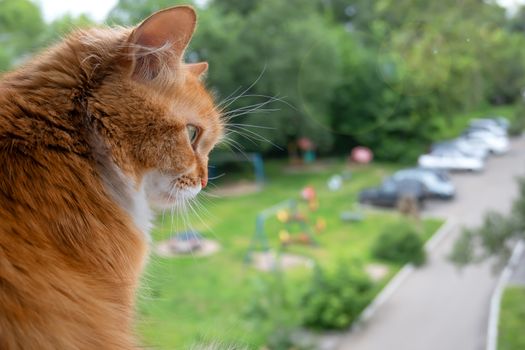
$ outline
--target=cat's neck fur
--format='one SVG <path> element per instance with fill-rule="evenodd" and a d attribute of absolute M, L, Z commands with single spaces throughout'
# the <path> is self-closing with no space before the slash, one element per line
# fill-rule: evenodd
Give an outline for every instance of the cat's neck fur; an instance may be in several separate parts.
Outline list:
<path fill-rule="evenodd" d="M 103 41 L 97 42 L 96 35 L 94 41 L 75 46 L 68 40 L 21 69 L 4 77 L 0 84 L 0 200 L 0 254 L 7 254 L 6 265 L 0 269 L 0 280 L 17 286 L 13 290 L 0 285 L 0 349 L 17 349 L 20 344 L 37 344 L 42 349 L 130 349 L 136 344 L 132 331 L 134 291 L 147 254 L 146 240 L 140 230 L 148 230 L 149 214 L 141 188 L 137 184 L 138 177 L 122 175 L 127 160 L 112 152 L 112 146 L 105 135 L 109 132 L 99 121 L 98 116 L 90 113 L 87 104 L 92 85 L 97 83 L 97 74 L 104 74 L 104 67 L 93 65 L 93 60 L 98 60 L 101 65 L 111 63 L 111 57 L 100 57 L 100 53 L 112 50 L 90 51 L 93 45 L 102 45 Z M 106 45 L 118 45 L 125 35 L 117 32 L 112 40 L 105 40 Z M 8 319 L 15 311 L 19 317 Z M 110 35 L 101 30 L 99 35 Z M 32 290 L 38 285 L 38 294 Z"/>

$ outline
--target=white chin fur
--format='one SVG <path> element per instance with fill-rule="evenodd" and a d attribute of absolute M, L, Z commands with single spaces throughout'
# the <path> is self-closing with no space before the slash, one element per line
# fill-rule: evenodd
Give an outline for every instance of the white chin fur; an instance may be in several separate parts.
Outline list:
<path fill-rule="evenodd" d="M 176 180 L 172 177 L 163 175 L 157 172 L 153 172 L 145 176 L 144 180 L 144 184 L 149 202 L 159 209 L 168 209 L 173 207 L 182 206 L 189 200 L 195 198 L 201 189 L 200 183 L 196 186 L 183 188 L 174 188 L 172 183 Z"/>
<path fill-rule="evenodd" d="M 141 186 L 140 191 L 134 192 L 132 196 L 133 200 L 133 208 L 131 214 L 136 225 L 143 233 L 149 242 L 151 239 L 150 232 L 153 226 L 152 224 L 153 214 L 149 206 L 144 189 L 144 186 Z"/>
<path fill-rule="evenodd" d="M 199 184 L 198 186 L 185 188 L 187 189 L 178 190 L 177 194 L 179 198 L 179 200 L 186 201 L 195 198 L 201 190 L 201 185 Z"/>

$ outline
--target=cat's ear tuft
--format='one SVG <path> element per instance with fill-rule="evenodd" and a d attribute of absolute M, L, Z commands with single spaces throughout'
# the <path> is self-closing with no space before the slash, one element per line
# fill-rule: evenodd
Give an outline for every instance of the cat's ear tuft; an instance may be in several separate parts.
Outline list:
<path fill-rule="evenodd" d="M 135 28 L 129 38 L 130 50 L 134 62 L 133 67 L 133 76 L 150 79 L 155 78 L 160 72 L 163 69 L 170 65 L 178 65 L 182 60 L 184 52 L 190 41 L 196 26 L 196 14 L 193 8 L 188 6 L 177 6 L 156 12 L 146 19 L 139 25 Z"/>
<path fill-rule="evenodd" d="M 186 68 L 189 72 L 198 77 L 200 77 L 207 72 L 209 66 L 207 62 L 197 62 L 199 63 L 186 64 Z"/>

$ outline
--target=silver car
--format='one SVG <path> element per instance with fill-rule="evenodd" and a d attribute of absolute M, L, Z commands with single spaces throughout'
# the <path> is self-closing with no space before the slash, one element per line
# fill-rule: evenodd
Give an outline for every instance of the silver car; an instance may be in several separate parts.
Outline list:
<path fill-rule="evenodd" d="M 456 193 L 455 188 L 446 172 L 437 170 L 418 168 L 410 168 L 397 171 L 389 178 L 395 182 L 399 182 L 409 180 L 413 180 L 421 182 L 425 188 L 426 195 L 431 198 L 448 199 L 453 199 Z"/>

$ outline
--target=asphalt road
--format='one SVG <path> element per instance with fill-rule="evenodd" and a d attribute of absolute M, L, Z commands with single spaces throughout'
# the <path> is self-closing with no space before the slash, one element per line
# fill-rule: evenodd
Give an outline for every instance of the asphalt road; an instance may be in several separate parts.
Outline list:
<path fill-rule="evenodd" d="M 458 270 L 447 258 L 456 239 L 464 226 L 476 226 L 482 222 L 483 213 L 488 210 L 508 211 L 517 192 L 516 176 L 525 175 L 525 140 L 513 140 L 511 151 L 506 155 L 499 157 L 493 157 L 488 161 L 486 170 L 480 174 L 453 174 L 452 178 L 458 190 L 457 200 L 449 203 L 429 203 L 426 214 L 450 219 L 452 224 L 450 231 L 431 253 L 425 267 L 417 270 L 404 281 L 387 302 L 382 305 L 367 323 L 347 335 L 340 344 L 339 350 L 480 350 L 485 348 L 489 302 L 498 276 L 494 274 L 493 265 L 487 263 L 471 266 Z"/>

